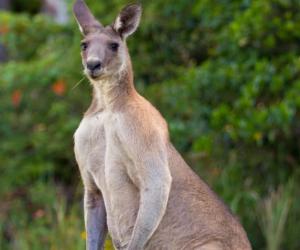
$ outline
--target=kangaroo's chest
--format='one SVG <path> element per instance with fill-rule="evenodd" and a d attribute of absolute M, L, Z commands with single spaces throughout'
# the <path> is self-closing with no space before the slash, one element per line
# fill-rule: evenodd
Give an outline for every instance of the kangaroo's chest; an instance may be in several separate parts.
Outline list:
<path fill-rule="evenodd" d="M 129 240 L 136 216 L 138 206 L 139 196 L 137 189 L 131 180 L 131 172 L 129 171 L 131 163 L 118 137 L 118 121 L 117 117 L 103 113 L 91 117 L 87 117 L 82 120 L 74 135 L 76 159 L 80 168 L 83 168 L 90 173 L 103 195 L 107 212 L 107 221 L 110 232 L 115 242 L 126 242 Z"/>
<path fill-rule="evenodd" d="M 90 173 L 94 178 L 94 180 L 100 189 L 104 189 L 109 184 L 110 190 L 114 190 L 115 188 L 123 186 L 124 182 L 128 182 L 128 174 L 132 177 L 130 169 L 131 162 L 126 154 L 126 151 L 120 141 L 118 135 L 118 117 L 110 113 L 102 112 L 83 119 L 80 124 L 74 135 L 75 149 L 75 154 L 79 167 Z"/>
<path fill-rule="evenodd" d="M 84 117 L 74 135 L 74 149 L 77 162 L 80 168 L 90 173 L 94 178 L 94 180 L 99 187 L 104 181 L 105 154 L 106 148 L 106 139 L 104 126 L 105 122 L 105 113 L 100 112 L 92 116 Z"/>

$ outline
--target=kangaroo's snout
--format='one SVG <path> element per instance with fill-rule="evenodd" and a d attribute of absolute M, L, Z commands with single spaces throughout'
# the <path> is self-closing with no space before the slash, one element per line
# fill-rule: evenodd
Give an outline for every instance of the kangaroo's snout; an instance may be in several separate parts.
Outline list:
<path fill-rule="evenodd" d="M 87 68 L 92 72 L 97 71 L 95 70 L 100 70 L 102 65 L 101 61 L 96 59 L 92 59 L 92 60 L 87 61 Z"/>
<path fill-rule="evenodd" d="M 101 74 L 102 68 L 102 62 L 98 59 L 89 59 L 88 61 L 87 59 L 86 65 L 87 71 L 88 69 L 88 73 L 92 78 L 96 78 Z"/>

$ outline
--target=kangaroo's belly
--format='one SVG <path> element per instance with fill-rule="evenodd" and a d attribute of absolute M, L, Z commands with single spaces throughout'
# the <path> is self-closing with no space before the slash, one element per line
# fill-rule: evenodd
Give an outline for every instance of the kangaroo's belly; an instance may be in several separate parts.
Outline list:
<path fill-rule="evenodd" d="M 132 235 L 133 230 L 137 215 L 138 211 L 139 203 L 139 194 L 135 187 L 131 184 L 125 181 L 120 189 L 117 190 L 108 185 L 103 193 L 107 214 L 107 220 L 108 230 L 111 236 L 116 249 L 121 249 L 125 248 L 128 244 Z"/>
<path fill-rule="evenodd" d="M 108 136 L 105 160 L 105 186 L 103 192 L 107 214 L 107 222 L 109 231 L 116 249 L 125 249 L 131 238 L 139 207 L 139 200 L 140 198 L 139 191 L 128 174 L 128 164 L 132 164 L 122 151 L 121 146 L 117 147 L 118 141 L 117 136 Z"/>

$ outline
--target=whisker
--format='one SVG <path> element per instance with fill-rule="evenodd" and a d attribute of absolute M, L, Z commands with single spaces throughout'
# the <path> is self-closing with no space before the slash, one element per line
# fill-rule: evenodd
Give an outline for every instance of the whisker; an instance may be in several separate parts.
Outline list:
<path fill-rule="evenodd" d="M 71 89 L 72 90 L 73 90 L 77 87 L 78 87 L 81 82 L 86 78 L 84 77 L 76 83 Z"/>

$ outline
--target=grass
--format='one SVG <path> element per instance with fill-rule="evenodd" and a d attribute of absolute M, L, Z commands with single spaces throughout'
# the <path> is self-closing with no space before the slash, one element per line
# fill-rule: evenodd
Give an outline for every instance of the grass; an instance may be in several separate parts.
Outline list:
<path fill-rule="evenodd" d="M 269 196 L 262 200 L 259 210 L 259 216 L 258 220 L 260 223 L 262 231 L 265 237 L 266 243 L 266 250 L 277 250 L 281 249 L 281 245 L 285 234 L 285 229 L 292 201 L 292 189 L 293 185 L 291 181 L 287 186 L 283 186 L 279 187 L 276 191 L 271 191 Z"/>

